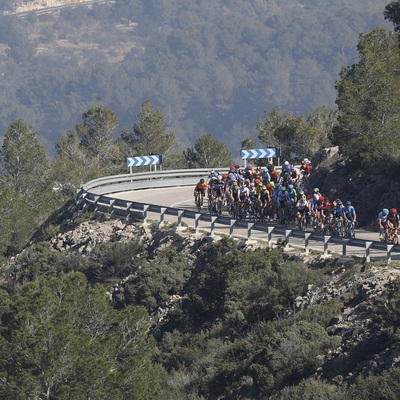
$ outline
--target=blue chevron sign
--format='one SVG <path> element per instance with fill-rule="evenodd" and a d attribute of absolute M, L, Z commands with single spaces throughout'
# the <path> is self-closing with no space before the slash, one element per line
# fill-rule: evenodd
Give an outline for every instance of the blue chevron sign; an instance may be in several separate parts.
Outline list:
<path fill-rule="evenodd" d="M 273 147 L 274 148 L 258 149 L 251 149 L 241 150 L 241 151 L 240 155 L 242 159 L 254 159 L 265 158 L 280 157 L 280 149 Z"/>
<path fill-rule="evenodd" d="M 128 167 L 139 166 L 143 166 L 161 164 L 162 162 L 162 156 L 160 155 L 148 155 L 148 156 L 128 157 L 127 160 L 127 165 Z"/>

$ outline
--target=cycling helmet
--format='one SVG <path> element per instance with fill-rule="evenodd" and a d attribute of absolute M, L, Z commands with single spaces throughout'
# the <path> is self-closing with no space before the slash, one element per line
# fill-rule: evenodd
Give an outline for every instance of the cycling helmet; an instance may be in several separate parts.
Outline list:
<path fill-rule="evenodd" d="M 291 184 L 289 184 L 288 187 L 288 189 L 293 189 L 294 186 Z"/>
<path fill-rule="evenodd" d="M 319 193 L 319 188 L 314 188 L 314 192 L 316 193 Z"/>
<path fill-rule="evenodd" d="M 281 186 L 280 189 L 282 191 L 286 191 L 286 187 L 285 186 Z"/>
<path fill-rule="evenodd" d="M 336 203 L 339 205 L 342 205 L 343 204 L 341 200 L 340 199 L 336 199 Z"/>
<path fill-rule="evenodd" d="M 382 214 L 384 215 L 388 215 L 389 214 L 389 210 L 385 208 L 382 210 Z"/>
<path fill-rule="evenodd" d="M 275 183 L 272 181 L 269 182 L 269 183 L 272 188 L 275 188 Z"/>
<path fill-rule="evenodd" d="M 396 214 L 397 213 L 397 209 L 395 208 L 393 208 L 389 211 L 393 214 Z"/>
<path fill-rule="evenodd" d="M 262 187 L 263 190 L 267 190 L 267 188 L 264 184 Z"/>
<path fill-rule="evenodd" d="M 351 206 L 351 201 L 346 201 L 346 205 L 348 206 Z"/>
<path fill-rule="evenodd" d="M 202 177 L 200 180 L 200 183 L 204 183 L 205 181 Z"/>
<path fill-rule="evenodd" d="M 284 164 L 285 166 L 289 166 L 289 161 L 285 161 Z"/>
<path fill-rule="evenodd" d="M 263 187 L 263 183 L 261 182 L 259 182 L 258 185 L 259 187 Z"/>

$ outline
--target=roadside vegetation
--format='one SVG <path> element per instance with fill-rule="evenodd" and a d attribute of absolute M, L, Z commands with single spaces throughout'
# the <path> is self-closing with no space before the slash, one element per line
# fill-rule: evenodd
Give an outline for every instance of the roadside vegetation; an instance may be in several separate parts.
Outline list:
<path fill-rule="evenodd" d="M 15 118 L 6 127 L 0 153 L 0 214 L 3 220 L 0 235 L 0 253 L 3 277 L 0 284 L 0 398 L 9 399 L 146 399 L 249 399 L 264 398 L 285 399 L 395 399 L 398 394 L 399 371 L 396 360 L 399 322 L 398 310 L 399 294 L 398 281 L 394 282 L 370 304 L 369 338 L 333 364 L 330 372 L 323 369 L 324 361 L 343 344 L 344 336 L 329 333 L 327 328 L 344 308 L 343 300 L 331 299 L 299 310 L 295 301 L 309 292 L 311 286 L 323 286 L 336 271 L 333 262 L 306 263 L 288 256 L 279 249 L 259 249 L 244 253 L 232 239 L 225 238 L 190 256 L 181 249 L 170 246 L 151 253 L 136 237 L 129 243 L 110 242 L 98 245 L 89 256 L 76 252 L 62 253 L 49 246 L 48 239 L 61 231 L 64 224 L 79 224 L 79 219 L 74 219 L 76 189 L 85 182 L 98 177 L 126 172 L 125 158 L 145 153 L 164 154 L 164 168 L 213 167 L 231 164 L 232 157 L 226 137 L 213 135 L 207 128 L 192 140 L 186 150 L 179 150 L 177 135 L 164 113 L 149 100 L 145 100 L 128 127 L 118 131 L 121 118 L 106 99 L 81 110 L 81 121 L 57 137 L 54 157 L 49 158 L 38 130 L 21 118 Z M 354 183 L 373 179 L 376 170 L 386 178 L 389 186 L 372 188 L 366 198 L 399 200 L 400 143 L 399 118 L 400 111 L 399 2 L 395 0 L 383 10 L 386 19 L 394 25 L 394 33 L 379 27 L 359 37 L 358 49 L 359 61 L 341 69 L 336 85 L 336 109 L 319 105 L 301 117 L 284 110 L 276 94 L 272 97 L 273 105 L 252 122 L 258 133 L 257 140 L 263 145 L 281 147 L 285 158 L 297 161 L 326 147 L 338 146 L 340 160 L 333 170 L 335 186 L 329 191 L 348 190 L 354 202 L 361 201 Z M 19 24 L 13 20 L 2 26 L 0 36 L 3 41 L 11 28 L 19 39 L 7 51 L 14 62 L 25 63 L 34 57 L 34 50 Z M 137 5 L 147 17 L 154 9 L 137 0 L 116 4 L 119 19 Z M 178 90 L 164 82 L 172 110 L 182 109 Z M 191 48 L 179 29 L 167 42 L 180 49 Z M 371 356 L 393 349 L 392 364 L 374 364 Z M 218 107 L 225 113 L 236 107 L 227 106 L 226 92 L 217 91 Z M 32 84 L 37 75 L 24 88 L 25 108 L 33 105 Z M 110 71 L 99 69 L 95 79 L 109 85 Z M 108 11 L 95 6 L 91 12 L 99 21 L 103 12 L 109 17 Z M 242 147 L 253 146 L 254 138 L 241 135 Z M 154 17 L 159 21 L 169 16 L 161 5 Z M 376 215 L 366 206 L 365 223 L 371 222 Z M 49 96 L 48 100 L 62 116 L 62 106 Z M 343 378 L 354 371 L 354 377 L 343 385 Z M 219 78 L 227 78 L 226 71 L 221 66 Z M 198 95 L 198 102 L 205 105 L 209 100 Z M 353 271 L 365 271 L 366 265 L 359 265 Z M 160 321 L 157 317 L 164 309 L 166 317 Z M 121 99 L 129 97 L 120 86 Z M 76 24 L 81 27 L 85 21 L 76 17 Z M 43 88 L 44 93 L 53 93 L 50 86 Z M 189 22 L 197 14 L 185 14 Z M 164 76 L 161 69 L 154 72 L 156 76 Z M 316 182 L 326 182 L 316 173 Z M 49 81 L 56 78 L 55 67 Z M 145 69 L 132 52 L 132 58 Z M 71 85 L 78 85 L 70 74 Z M 77 218 L 95 218 L 92 214 Z"/>

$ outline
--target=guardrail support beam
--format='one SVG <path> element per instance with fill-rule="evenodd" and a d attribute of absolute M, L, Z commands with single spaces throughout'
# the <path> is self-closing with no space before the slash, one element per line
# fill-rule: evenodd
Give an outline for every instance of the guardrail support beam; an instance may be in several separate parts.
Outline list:
<path fill-rule="evenodd" d="M 201 213 L 195 213 L 195 233 L 198 234 L 199 234 L 199 225 L 200 221 Z"/>
<path fill-rule="evenodd" d="M 344 239 L 342 243 L 342 257 L 346 257 L 347 253 L 347 245 L 349 241 L 348 239 L 346 240 Z"/>
<path fill-rule="evenodd" d="M 147 224 L 148 212 L 149 205 L 145 204 L 143 207 L 143 223 Z"/>
<path fill-rule="evenodd" d="M 369 242 L 365 242 L 365 254 L 366 262 L 370 262 L 370 254 L 372 243 L 373 242 L 367 241 Z"/>
<path fill-rule="evenodd" d="M 273 226 L 269 226 L 267 227 L 268 241 L 268 245 L 271 249 L 272 245 L 272 236 L 274 229 L 274 227 Z"/>
<path fill-rule="evenodd" d="M 211 236 L 214 236 L 215 228 L 215 221 L 217 220 L 217 216 L 211 216 Z"/>
<path fill-rule="evenodd" d="M 248 223 L 247 234 L 247 240 L 251 240 L 252 234 L 252 229 L 254 225 L 254 223 Z"/>
<path fill-rule="evenodd" d="M 290 235 L 292 231 L 291 229 L 286 229 L 285 232 L 285 244 L 284 248 L 287 250 L 289 247 L 289 241 Z"/>
<path fill-rule="evenodd" d="M 305 233 L 305 254 L 308 255 L 309 253 L 309 244 L 311 233 Z"/>
<path fill-rule="evenodd" d="M 166 208 L 165 207 L 161 207 L 160 212 L 160 219 L 159 217 L 160 223 L 163 223 L 165 219 Z"/>
<path fill-rule="evenodd" d="M 233 236 L 234 226 L 236 224 L 236 220 L 235 219 L 231 219 L 230 222 L 229 237 L 232 237 Z"/>
<path fill-rule="evenodd" d="M 329 236 L 325 236 L 324 234 L 324 254 L 325 256 L 328 255 L 328 247 L 329 241 L 331 237 Z"/>
<path fill-rule="evenodd" d="M 392 250 L 394 245 L 392 244 L 387 244 L 387 264 L 389 265 L 391 263 L 392 259 Z"/>
<path fill-rule="evenodd" d="M 178 226 L 180 227 L 182 224 L 182 216 L 184 211 L 182 210 L 178 210 Z"/>

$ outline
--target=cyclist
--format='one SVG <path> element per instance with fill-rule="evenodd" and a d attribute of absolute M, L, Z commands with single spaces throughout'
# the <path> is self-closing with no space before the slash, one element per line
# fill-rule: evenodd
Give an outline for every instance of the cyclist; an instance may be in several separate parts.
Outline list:
<path fill-rule="evenodd" d="M 291 199 L 287 191 L 285 186 L 280 186 L 280 189 L 277 195 L 277 201 L 278 211 L 280 219 L 280 223 L 283 223 L 289 219 L 289 210 L 291 203 Z"/>
<path fill-rule="evenodd" d="M 399 221 L 400 218 L 397 212 L 397 208 L 391 208 L 387 218 L 387 229 L 389 234 L 393 237 L 397 235 L 400 222 Z"/>
<path fill-rule="evenodd" d="M 286 172 L 289 173 L 291 168 L 289 161 L 285 161 L 282 166 L 281 168 L 281 172 L 284 173 Z"/>
<path fill-rule="evenodd" d="M 297 184 L 299 179 L 300 179 L 300 171 L 293 163 L 290 168 L 290 178 L 292 183 Z"/>
<path fill-rule="evenodd" d="M 203 206 L 204 196 L 205 198 L 205 193 L 207 189 L 208 185 L 207 184 L 203 178 L 202 177 L 196 185 L 194 191 L 194 196 L 200 195 L 200 206 Z"/>
<path fill-rule="evenodd" d="M 311 170 L 311 166 L 309 160 L 306 158 L 301 162 L 300 171 L 302 174 L 302 179 L 305 180 L 310 176 Z"/>
<path fill-rule="evenodd" d="M 239 200 L 239 185 L 237 181 L 234 181 L 232 185 L 229 190 L 228 198 L 229 205 L 230 203 L 229 211 L 232 215 L 234 212 L 234 210 Z"/>
<path fill-rule="evenodd" d="M 380 232 L 379 235 L 380 240 L 383 241 L 385 240 L 385 233 L 387 230 L 387 221 L 389 213 L 389 209 L 385 208 L 378 214 L 378 223 Z"/>
<path fill-rule="evenodd" d="M 294 184 L 289 184 L 287 188 L 289 196 L 291 197 L 292 203 L 292 204 L 296 204 L 298 195 L 297 196 L 297 192 L 293 185 Z"/>
<path fill-rule="evenodd" d="M 306 216 L 306 222 L 305 226 L 307 223 L 307 214 L 309 211 L 309 205 L 305 195 L 303 194 L 297 202 L 296 205 L 296 213 L 297 223 L 297 227 L 300 228 L 300 222 L 304 217 L 305 214 Z"/>
<path fill-rule="evenodd" d="M 355 209 L 352 205 L 351 201 L 346 201 L 346 205 L 344 211 L 344 216 L 346 221 L 347 221 L 349 228 L 348 233 L 349 231 L 349 236 L 353 236 L 354 238 L 354 230 L 356 222 L 356 213 Z"/>
<path fill-rule="evenodd" d="M 336 199 L 333 204 L 334 204 L 333 215 L 333 221 L 332 228 L 335 234 L 339 235 L 340 237 L 343 233 L 343 228 L 344 212 L 345 212 L 343 203 L 340 199 Z"/>
<path fill-rule="evenodd" d="M 311 197 L 309 202 L 310 204 L 310 208 L 313 225 L 313 228 L 316 229 L 321 225 L 322 221 L 322 207 L 323 197 L 320 192 L 319 188 L 314 188 L 312 197 Z"/>
<path fill-rule="evenodd" d="M 261 172 L 260 176 L 264 184 L 266 184 L 271 181 L 271 177 L 269 173 L 267 168 L 265 167 L 263 167 L 261 171 Z"/>
<path fill-rule="evenodd" d="M 268 164 L 267 168 L 270 176 L 271 181 L 272 181 L 276 184 L 278 181 L 279 177 L 279 173 L 277 169 L 275 168 L 273 164 Z"/>
<path fill-rule="evenodd" d="M 212 191 L 212 195 L 216 200 L 218 213 L 221 214 L 222 208 L 222 200 L 224 185 L 223 180 L 221 175 L 219 175 L 215 178 L 217 179 L 213 178 Z"/>

